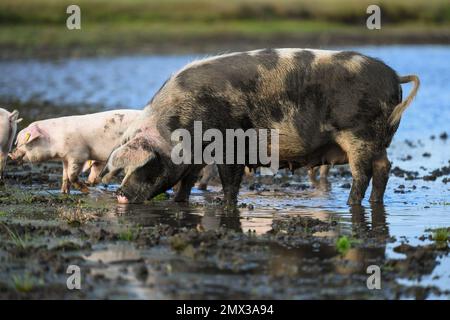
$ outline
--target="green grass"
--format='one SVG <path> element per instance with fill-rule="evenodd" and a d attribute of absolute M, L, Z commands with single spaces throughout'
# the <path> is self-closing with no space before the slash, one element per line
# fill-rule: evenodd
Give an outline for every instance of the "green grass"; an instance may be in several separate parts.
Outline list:
<path fill-rule="evenodd" d="M 0 5 L 0 47 L 2 51 L 12 50 L 23 55 L 51 51 L 69 51 L 90 52 L 97 54 L 119 51 L 141 51 L 150 47 L 150 51 L 163 51 L 164 47 L 180 45 L 187 47 L 210 43 L 220 43 L 227 39 L 234 41 L 244 40 L 247 44 L 250 39 L 262 41 L 276 40 L 288 37 L 294 44 L 297 37 L 311 36 L 315 38 L 324 35 L 332 39 L 330 34 L 361 35 L 372 37 L 377 34 L 406 34 L 411 33 L 448 32 L 450 24 L 450 2 L 445 0 L 400 0 L 394 1 L 382 0 L 374 1 L 382 7 L 382 32 L 372 32 L 366 29 L 365 25 L 367 5 L 375 3 L 371 0 L 342 0 L 338 1 L 328 0 L 309 1 L 305 0 L 239 0 L 218 1 L 196 0 L 80 0 L 76 2 L 81 8 L 81 30 L 67 30 L 66 25 L 66 8 L 73 1 L 65 0 L 1 0 Z"/>
<path fill-rule="evenodd" d="M 304 19 L 349 23 L 359 23 L 366 15 L 366 9 L 371 3 L 380 5 L 384 19 L 391 22 L 420 21 L 437 23 L 450 22 L 450 3 L 446 0 L 393 0 L 318 0 L 312 1 L 306 0 L 203 0 L 78 0 L 75 4 L 80 6 L 83 20 L 88 23 L 97 22 L 107 23 L 112 22 L 161 21 L 169 24 L 175 21 L 191 22 L 196 21 L 203 21 L 210 22 L 214 21 L 250 19 L 257 20 Z M 0 5 L 0 24 L 60 24 L 65 22 L 67 17 L 66 11 L 67 5 L 75 3 L 71 0 L 1 0 Z"/>
<path fill-rule="evenodd" d="M 33 290 L 38 283 L 38 281 L 32 277 L 27 273 L 21 276 L 13 276 L 12 278 L 13 284 L 15 288 L 18 292 L 25 293 L 27 293 Z"/>
<path fill-rule="evenodd" d="M 121 231 L 118 235 L 118 239 L 122 241 L 129 241 L 129 242 L 133 241 L 137 239 L 142 229 L 142 227 L 140 226 L 137 226 L 133 227 L 128 227 L 124 230 Z"/>
<path fill-rule="evenodd" d="M 169 199 L 168 193 L 167 195 L 165 192 L 162 193 L 156 196 L 151 200 L 154 201 L 163 201 Z"/>
<path fill-rule="evenodd" d="M 450 233 L 450 231 L 446 228 L 441 228 L 434 230 L 432 237 L 434 241 L 439 242 L 445 242 L 449 239 Z"/>
<path fill-rule="evenodd" d="M 348 252 L 348 251 L 351 247 L 351 243 L 350 239 L 346 236 L 342 236 L 338 238 L 336 242 L 336 248 L 338 252 L 342 255 L 343 255 Z"/>
<path fill-rule="evenodd" d="M 31 245 L 30 237 L 27 233 L 22 237 L 16 232 L 11 229 L 5 224 L 1 224 L 2 226 L 7 232 L 12 243 L 17 247 L 22 248 L 20 249 L 25 249 Z"/>

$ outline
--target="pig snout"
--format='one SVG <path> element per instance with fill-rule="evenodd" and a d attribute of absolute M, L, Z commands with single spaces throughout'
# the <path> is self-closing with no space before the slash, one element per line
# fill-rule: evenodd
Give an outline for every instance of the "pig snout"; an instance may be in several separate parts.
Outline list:
<path fill-rule="evenodd" d="M 7 155 L 13 160 L 14 160 L 18 162 L 23 162 L 26 154 L 27 153 L 22 150 L 18 149 L 15 149 L 10 153 Z"/>
<path fill-rule="evenodd" d="M 118 189 L 116 193 L 117 200 L 119 204 L 129 204 L 130 202 L 128 198 L 123 192 L 121 189 Z"/>

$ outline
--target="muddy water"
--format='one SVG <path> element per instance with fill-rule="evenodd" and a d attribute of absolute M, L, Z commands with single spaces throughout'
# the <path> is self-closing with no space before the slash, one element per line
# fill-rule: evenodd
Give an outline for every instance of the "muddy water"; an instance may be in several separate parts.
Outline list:
<path fill-rule="evenodd" d="M 218 199 L 221 195 L 219 185 L 212 185 L 207 193 L 195 189 L 190 205 L 173 204 L 170 199 L 137 206 L 117 205 L 113 198 L 114 186 L 92 188 L 89 196 L 75 195 L 64 199 L 56 195 L 61 167 L 52 164 L 30 167 L 11 164 L 0 199 L 0 297 L 129 298 L 403 298 L 450 298 L 450 259 L 447 246 L 433 239 L 433 229 L 450 227 L 450 186 L 445 179 L 449 177 L 450 141 L 440 134 L 449 130 L 450 47 L 406 47 L 354 48 L 359 51 L 381 58 L 401 74 L 417 73 L 423 82 L 419 95 L 405 115 L 389 152 L 393 167 L 383 206 L 371 206 L 366 200 L 361 208 L 345 206 L 351 180 L 346 167 L 332 169 L 330 182 L 309 183 L 303 171 L 294 176 L 255 177 L 244 183 L 239 199 L 239 215 L 223 213 Z M 106 108 L 143 106 L 168 75 L 195 57 L 191 56 L 96 58 L 54 62 L 30 61 L 0 61 L 0 72 L 9 76 L 0 78 L 0 95 L 26 101 L 31 98 L 51 101 L 55 106 L 76 103 L 100 104 Z M 80 265 L 83 274 L 82 291 L 69 291 L 66 287 L 66 269 L 69 264 Z M 366 285 L 368 265 L 381 267 L 381 290 L 369 290 Z M 350 240 L 350 246 L 344 249 L 336 246 L 336 240 L 344 236 Z M 31 290 L 20 290 L 26 279 L 32 283 Z M 405 94 L 411 88 L 404 86 Z M 432 171 L 440 168 L 442 174 Z"/>

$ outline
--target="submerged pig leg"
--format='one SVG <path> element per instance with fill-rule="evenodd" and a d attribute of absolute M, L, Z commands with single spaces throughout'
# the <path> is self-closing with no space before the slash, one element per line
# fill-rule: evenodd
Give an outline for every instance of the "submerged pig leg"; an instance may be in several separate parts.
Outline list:
<path fill-rule="evenodd" d="M 245 165 L 230 165 L 222 164 L 217 166 L 222 184 L 224 195 L 224 201 L 226 209 L 232 209 L 236 207 L 237 201 L 237 197 L 245 168 Z"/>
<path fill-rule="evenodd" d="M 85 161 L 70 161 L 69 159 L 68 166 L 68 177 L 71 184 L 72 185 L 79 190 L 84 193 L 88 193 L 89 191 L 88 187 L 82 182 L 79 179 L 79 175 L 81 172 Z"/>
<path fill-rule="evenodd" d="M 195 183 L 198 179 L 199 174 L 202 168 L 201 166 L 197 167 L 196 167 L 183 178 L 178 185 L 178 186 L 174 200 L 176 202 L 187 202 L 189 199 L 189 195 L 190 197 L 191 190 Z"/>
<path fill-rule="evenodd" d="M 385 149 L 380 155 L 375 158 L 372 162 L 373 177 L 372 184 L 372 190 L 370 198 L 370 202 L 377 202 L 382 203 L 384 194 L 389 177 L 389 174 L 391 166 L 389 159 L 388 160 L 387 155 Z"/>

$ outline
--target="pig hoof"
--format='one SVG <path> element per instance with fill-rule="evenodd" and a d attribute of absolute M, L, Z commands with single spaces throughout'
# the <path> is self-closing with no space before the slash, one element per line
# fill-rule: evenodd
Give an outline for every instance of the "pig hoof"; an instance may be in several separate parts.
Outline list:
<path fill-rule="evenodd" d="M 73 184 L 75 188 L 80 190 L 83 193 L 89 193 L 89 189 L 86 184 L 82 183 L 75 183 Z"/>
<path fill-rule="evenodd" d="M 61 193 L 64 194 L 70 194 L 70 189 L 67 187 L 62 187 L 61 189 Z"/>
<path fill-rule="evenodd" d="M 118 203 L 121 204 L 128 204 L 129 202 L 129 200 L 127 199 L 128 198 L 122 195 L 118 195 L 117 198 Z"/>

